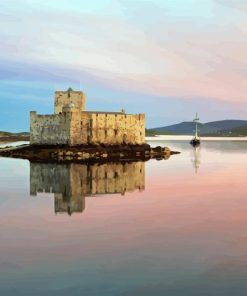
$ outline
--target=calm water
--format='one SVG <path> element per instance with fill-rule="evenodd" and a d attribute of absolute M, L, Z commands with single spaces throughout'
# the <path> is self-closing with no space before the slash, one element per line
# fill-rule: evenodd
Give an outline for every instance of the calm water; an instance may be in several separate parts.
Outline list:
<path fill-rule="evenodd" d="M 0 158 L 0 284 L 0 295 L 6 296 L 11 295 L 79 295 L 94 296 L 153 295 L 216 295 L 246 295 L 247 287 L 247 158 L 247 142 L 221 142 L 213 141 L 203 142 L 201 147 L 195 150 L 185 141 L 176 141 L 162 142 L 149 142 L 154 145 L 166 145 L 183 153 L 162 161 L 150 161 L 146 163 L 118 164 L 101 165 L 97 166 L 40 164 L 19 160 Z"/>

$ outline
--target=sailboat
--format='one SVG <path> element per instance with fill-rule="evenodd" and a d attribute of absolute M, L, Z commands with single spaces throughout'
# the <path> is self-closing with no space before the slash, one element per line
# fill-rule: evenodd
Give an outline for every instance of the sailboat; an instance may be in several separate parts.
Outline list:
<path fill-rule="evenodd" d="M 196 146 L 200 145 L 200 137 L 198 135 L 198 127 L 199 119 L 197 114 L 196 112 L 196 117 L 193 121 L 195 124 L 195 134 L 193 138 L 190 142 L 191 145 L 195 147 Z"/>

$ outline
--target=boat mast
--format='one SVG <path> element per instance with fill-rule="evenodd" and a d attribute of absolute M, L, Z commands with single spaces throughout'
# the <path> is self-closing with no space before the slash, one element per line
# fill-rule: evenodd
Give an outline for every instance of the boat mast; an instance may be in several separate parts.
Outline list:
<path fill-rule="evenodd" d="M 196 118 L 194 119 L 195 125 L 195 137 L 197 140 L 198 136 L 198 124 L 199 120 L 197 112 L 196 114 Z"/>

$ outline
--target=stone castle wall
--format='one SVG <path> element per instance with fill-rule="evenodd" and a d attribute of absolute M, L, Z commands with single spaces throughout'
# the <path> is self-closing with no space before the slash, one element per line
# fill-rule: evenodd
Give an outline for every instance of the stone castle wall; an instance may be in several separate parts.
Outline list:
<path fill-rule="evenodd" d="M 145 114 L 133 115 L 121 113 L 89 113 L 90 120 L 90 142 L 92 143 L 107 144 L 111 145 L 116 144 L 141 144 L 145 143 Z"/>
<path fill-rule="evenodd" d="M 67 114 L 44 115 L 40 115 L 36 114 L 33 110 L 30 114 L 30 144 L 43 145 L 65 144 L 69 144 L 70 137 L 69 130 L 69 126 L 70 124 L 67 117 Z"/>
<path fill-rule="evenodd" d="M 82 144 L 86 144 L 90 143 L 90 119 L 86 116 L 82 116 L 78 109 L 74 108 L 70 110 L 68 110 L 68 116 L 70 120 L 70 132 L 69 130 L 70 136 L 70 145 L 73 146 Z"/>
<path fill-rule="evenodd" d="M 50 144 L 48 145 L 65 144 L 73 146 L 83 144 L 100 144 L 111 145 L 132 144 L 132 145 L 145 143 L 145 115 L 143 114 L 132 115 L 121 112 L 89 112 L 85 111 L 85 96 L 82 92 L 69 91 L 65 92 L 55 92 L 55 115 L 38 115 L 33 110 L 30 114 L 30 143 L 39 145 Z"/>

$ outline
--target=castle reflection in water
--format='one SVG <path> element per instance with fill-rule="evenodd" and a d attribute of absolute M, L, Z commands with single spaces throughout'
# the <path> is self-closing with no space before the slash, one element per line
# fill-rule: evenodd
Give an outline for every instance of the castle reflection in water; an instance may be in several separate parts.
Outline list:
<path fill-rule="evenodd" d="M 78 164 L 74 163 L 66 164 L 48 163 L 50 164 L 40 163 L 34 163 L 30 162 L 30 194 L 35 196 L 39 193 L 54 193 L 54 201 L 55 213 L 67 213 L 70 215 L 75 212 L 81 213 L 85 208 L 85 197 L 90 196 L 108 194 L 117 194 L 121 193 L 122 195 L 126 192 L 145 189 L 145 162 L 117 163 L 91 164 Z"/>

